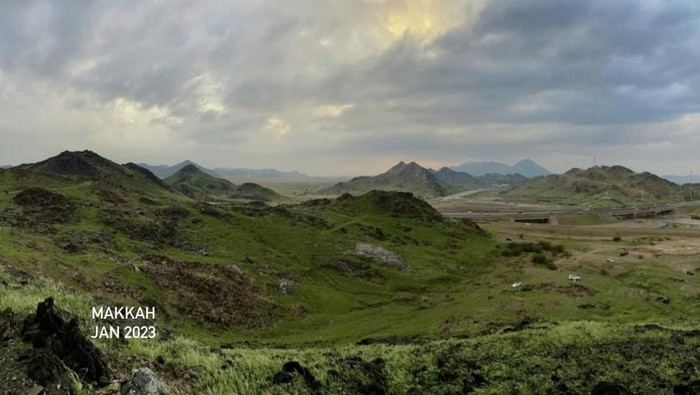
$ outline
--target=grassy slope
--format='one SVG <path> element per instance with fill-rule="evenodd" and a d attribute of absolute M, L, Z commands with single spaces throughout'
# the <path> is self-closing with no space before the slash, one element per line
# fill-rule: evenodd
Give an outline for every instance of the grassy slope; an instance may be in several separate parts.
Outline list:
<path fill-rule="evenodd" d="M 454 186 L 441 181 L 436 176 L 426 169 L 413 162 L 407 163 L 401 162 L 385 172 L 376 176 L 368 176 L 356 177 L 349 181 L 339 183 L 331 187 L 321 191 L 322 193 L 338 195 L 344 193 L 361 194 L 373 190 L 398 191 L 410 192 L 416 195 L 424 198 L 429 197 L 442 196 L 460 190 Z"/>
<path fill-rule="evenodd" d="M 237 186 L 228 180 L 212 176 L 199 169 L 194 165 L 191 164 L 184 167 L 174 174 L 165 179 L 164 182 L 172 188 L 194 199 L 203 200 L 215 198 L 244 199 L 270 201 L 277 201 L 283 198 L 274 191 L 254 183 L 246 183 Z"/>
<path fill-rule="evenodd" d="M 132 271 L 125 262 L 138 262 L 144 254 L 155 253 L 204 266 L 236 264 L 251 280 L 264 286 L 263 299 L 282 307 L 283 317 L 260 329 L 218 329 L 183 314 L 159 319 L 158 325 L 169 327 L 186 336 L 173 342 L 132 342 L 127 348 L 107 342 L 100 345 L 115 352 L 149 357 L 164 355 L 178 365 L 194 367 L 202 372 L 198 385 L 214 394 L 237 388 L 239 393 L 258 393 L 260 388 L 284 394 L 285 388 L 269 387 L 269 378 L 287 358 L 301 360 L 320 378 L 340 362 L 327 354 L 328 349 L 339 349 L 342 355 L 381 356 L 387 360 L 390 393 L 403 393 L 411 386 L 433 387 L 439 374 L 436 360 L 444 350 L 460 343 L 466 358 L 479 362 L 493 394 L 517 387 L 527 392 L 540 392 L 554 385 L 541 374 L 531 375 L 526 366 L 535 365 L 540 373 L 556 371 L 559 349 L 579 356 L 560 375 L 568 378 L 570 388 L 589 391 L 590 383 L 580 380 L 588 366 L 602 365 L 594 370 L 597 378 L 616 377 L 631 384 L 639 358 L 653 358 L 665 380 L 675 384 L 681 359 L 688 359 L 685 348 L 669 354 L 639 355 L 620 372 L 616 371 L 617 345 L 629 342 L 656 344 L 659 350 L 674 349 L 671 331 L 639 332 L 632 324 L 658 322 L 677 327 L 698 327 L 700 276 L 689 277 L 668 265 L 664 258 L 646 258 L 642 264 L 627 260 L 609 270 L 585 264 L 555 271 L 531 263 L 531 256 L 503 257 L 494 239 L 475 236 L 456 223 L 393 217 L 370 201 L 360 199 L 349 205 L 336 204 L 309 205 L 252 213 L 246 207 L 218 208 L 216 215 L 202 213 L 198 204 L 157 187 L 136 182 L 116 191 L 126 200 L 118 205 L 146 211 L 154 204 L 143 204 L 143 196 L 155 202 L 155 207 L 184 206 L 188 216 L 176 226 L 189 242 L 208 251 L 207 256 L 171 245 L 158 245 L 116 230 L 112 247 L 94 244 L 77 253 L 68 252 L 56 242 L 77 233 L 104 230 L 96 191 L 103 189 L 95 181 L 57 181 L 33 174 L 15 178 L 8 172 L 0 172 L 0 190 L 8 189 L 8 194 L 0 194 L 0 208 L 13 209 L 12 196 L 25 187 L 37 183 L 63 194 L 78 204 L 81 221 L 54 225 L 54 234 L 44 234 L 0 225 L 0 262 L 52 279 L 47 285 L 2 289 L 2 305 L 27 310 L 39 300 L 53 293 L 58 304 L 87 319 L 92 295 L 132 304 L 145 297 L 163 302 L 173 315 L 181 301 L 161 288 L 144 271 Z M 370 242 L 402 254 L 414 272 L 405 273 L 373 264 L 371 268 L 385 280 L 380 284 L 327 269 L 358 242 Z M 362 337 L 417 336 L 432 338 L 479 336 L 472 340 L 435 341 L 425 345 L 389 346 L 347 346 Z M 284 350 L 239 348 L 212 355 L 205 344 L 250 341 L 261 343 L 299 344 L 299 349 Z M 298 287 L 287 296 L 275 291 L 279 277 L 297 278 Z M 646 242 L 629 240 L 629 244 L 597 241 L 609 255 Z M 497 334 L 504 329 L 517 327 L 525 321 L 548 328 L 512 334 Z M 576 255 L 588 253 L 589 243 L 570 239 L 565 246 Z M 584 278 L 585 293 L 568 283 L 566 276 L 571 270 Z M 262 273 L 247 261 L 266 263 L 283 274 L 277 277 Z M 102 283 L 107 277 L 131 292 L 107 292 Z M 530 292 L 514 291 L 510 286 L 515 280 L 535 286 Z M 218 367 L 229 358 L 239 367 L 225 372 Z M 427 370 L 423 375 L 411 374 L 423 360 Z M 594 357 L 585 354 L 591 346 L 602 347 Z M 698 339 L 690 336 L 686 343 L 690 348 Z M 672 303 L 658 302 L 659 295 L 668 298 Z M 383 236 L 378 237 L 374 229 L 381 228 Z M 582 304 L 596 307 L 582 310 Z M 317 225 L 320 218 L 327 226 Z"/>

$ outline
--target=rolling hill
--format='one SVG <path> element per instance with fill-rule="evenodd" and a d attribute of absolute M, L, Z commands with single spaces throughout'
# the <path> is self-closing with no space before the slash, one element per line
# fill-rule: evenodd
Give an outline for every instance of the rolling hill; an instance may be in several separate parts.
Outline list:
<path fill-rule="evenodd" d="M 268 201 L 279 199 L 281 196 L 272 190 L 253 183 L 246 183 L 238 186 L 227 180 L 215 177 L 207 173 L 194 164 L 188 164 L 163 181 L 173 189 L 191 198 L 198 200 L 215 197 L 218 198 L 241 199 Z"/>
<path fill-rule="evenodd" d="M 439 180 L 447 184 L 454 185 L 464 189 L 476 188 L 480 183 L 476 178 L 469 174 L 463 172 L 459 172 L 451 169 L 447 167 L 444 167 L 439 170 L 433 173 Z"/>
<path fill-rule="evenodd" d="M 162 196 L 167 193 L 167 186 L 148 170 L 132 163 L 121 165 L 104 158 L 93 152 L 85 150 L 86 151 L 64 151 L 58 155 L 37 163 L 21 165 L 4 170 L 9 178 L 15 181 L 18 187 L 25 185 L 57 186 L 70 185 L 77 183 L 85 183 L 89 186 L 92 193 L 109 193 L 116 198 L 120 195 L 127 195 L 132 192 L 146 196 Z"/>
<path fill-rule="evenodd" d="M 688 393 L 697 380 L 698 277 L 693 253 L 677 254 L 698 244 L 674 239 L 595 240 L 566 238 L 563 245 L 529 232 L 515 242 L 501 242 L 508 234 L 487 232 L 469 220 L 448 219 L 409 192 L 381 191 L 275 206 L 232 201 L 217 205 L 196 201 L 154 182 L 152 173 L 135 165 L 119 165 L 86 152 L 64 154 L 57 160 L 0 171 L 0 217 L 0 386 L 13 382 L 26 394 L 35 386 L 37 372 L 49 372 L 38 391 L 87 394 L 126 393 L 135 369 L 146 367 L 175 394 L 297 394 L 512 393 L 612 393 L 665 393 Z M 156 328 L 157 339 L 83 339 L 95 325 L 136 325 Z M 140 321 L 90 318 L 92 306 L 153 306 L 157 318 Z M 226 188 L 196 168 L 185 170 L 195 188 Z M 575 178 L 598 180 L 633 176 L 618 169 L 602 174 L 577 174 Z M 602 270 L 600 263 L 621 247 L 634 252 Z M 423 174 L 419 168 L 404 164 L 397 175 Z M 568 273 L 580 273 L 583 280 L 575 283 L 566 278 Z M 665 256 L 660 243 L 676 246 Z M 658 371 L 646 369 L 650 364 L 667 367 Z"/>
<path fill-rule="evenodd" d="M 530 178 L 549 175 L 549 171 L 532 160 L 530 159 L 525 159 L 511 166 L 497 162 L 467 162 L 451 168 L 452 170 L 469 173 L 474 176 L 482 176 L 488 174 L 513 175 L 519 174 L 525 177 Z"/>
<path fill-rule="evenodd" d="M 422 167 L 414 162 L 406 163 L 401 161 L 386 172 L 376 176 L 363 176 L 354 178 L 346 182 L 342 182 L 321 191 L 322 193 L 331 194 L 340 194 L 344 193 L 359 194 L 374 190 L 399 191 L 410 192 L 419 197 L 429 197 L 442 196 L 447 194 L 454 190 L 454 187 L 442 181 L 431 171 Z"/>
<path fill-rule="evenodd" d="M 528 179 L 519 175 L 510 175 L 488 174 L 478 177 L 444 167 L 439 170 L 426 169 L 414 162 L 406 163 L 402 161 L 384 173 L 376 176 L 363 176 L 354 178 L 347 182 L 342 182 L 319 192 L 327 194 L 338 194 L 347 193 L 356 194 L 365 193 L 372 190 L 397 191 L 410 192 L 422 198 L 429 198 L 447 195 L 470 189 L 496 187 L 510 187 L 518 185 Z"/>
<path fill-rule="evenodd" d="M 574 168 L 561 175 L 553 175 L 533 180 L 507 193 L 507 197 L 563 204 L 598 206 L 614 206 L 636 204 L 647 204 L 659 202 L 684 200 L 691 198 L 687 190 L 669 181 L 647 172 L 637 173 L 622 166 L 597 166 L 585 170 Z"/>

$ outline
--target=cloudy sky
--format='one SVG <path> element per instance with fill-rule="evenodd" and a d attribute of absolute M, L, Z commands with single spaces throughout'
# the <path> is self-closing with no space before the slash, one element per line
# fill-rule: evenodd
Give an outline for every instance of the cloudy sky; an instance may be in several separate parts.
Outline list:
<path fill-rule="evenodd" d="M 495 160 L 510 163 L 529 157 L 555 171 L 591 165 L 594 154 L 603 164 L 620 164 L 664 174 L 700 173 L 700 3 L 682 0 L 575 0 L 364 0 L 128 1 L 47 1 L 9 0 L 0 2 L 0 165 L 37 161 L 65 150 L 91 149 L 118 162 L 174 163 L 189 158 L 207 166 L 295 169 L 314 175 L 376 174 L 400 160 L 415 160 L 427 166 L 453 165 L 470 160 Z"/>

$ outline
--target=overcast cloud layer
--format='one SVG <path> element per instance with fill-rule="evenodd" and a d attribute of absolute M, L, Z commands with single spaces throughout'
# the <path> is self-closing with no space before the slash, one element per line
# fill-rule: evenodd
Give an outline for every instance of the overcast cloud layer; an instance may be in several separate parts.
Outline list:
<path fill-rule="evenodd" d="M 119 162 L 175 163 L 188 158 L 208 166 L 295 169 L 316 175 L 379 173 L 399 160 L 416 160 L 427 166 L 453 165 L 469 160 L 497 160 L 511 163 L 529 156 L 554 171 L 590 166 L 594 154 L 600 163 L 626 165 L 638 170 L 683 174 L 700 166 L 700 3 L 668 0 L 600 0 L 578 1 L 544 0 L 437 1 L 425 0 L 286 0 L 225 2 L 215 1 L 122 1 L 72 2 L 9 0 L 0 3 L 0 164 L 37 161 L 67 149 L 91 149 Z"/>

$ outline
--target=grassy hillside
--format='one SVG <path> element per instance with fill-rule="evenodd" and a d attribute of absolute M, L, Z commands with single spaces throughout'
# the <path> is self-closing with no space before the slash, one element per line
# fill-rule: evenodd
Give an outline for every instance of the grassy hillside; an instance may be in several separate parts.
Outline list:
<path fill-rule="evenodd" d="M 386 172 L 376 176 L 368 176 L 356 177 L 349 181 L 339 183 L 332 187 L 323 190 L 322 193 L 333 194 L 351 193 L 355 194 L 359 194 L 378 189 L 390 191 L 399 191 L 410 192 L 420 197 L 429 197 L 442 196 L 447 194 L 453 190 L 451 186 L 443 182 L 435 175 L 430 171 L 413 162 L 408 163 L 400 162 Z"/>
<path fill-rule="evenodd" d="M 530 181 L 506 194 L 507 197 L 525 200 L 596 207 L 647 204 L 662 202 L 679 201 L 690 198 L 690 193 L 677 185 L 650 173 L 636 173 L 629 169 L 619 166 L 590 168 L 586 170 L 574 169 L 560 175 L 552 175 Z"/>
<path fill-rule="evenodd" d="M 0 171 L 0 221 L 0 305 L 25 313 L 48 295 L 78 317 L 86 331 L 93 323 L 89 318 L 90 306 L 116 304 L 156 306 L 160 340 L 97 342 L 122 373 L 137 365 L 149 364 L 181 393 L 229 394 L 288 393 L 461 393 L 473 390 L 484 393 L 520 392 L 524 393 L 591 392 L 597 385 L 619 385 L 631 390 L 688 387 L 700 378 L 697 355 L 700 276 L 687 274 L 700 268 L 692 241 L 642 238 L 616 241 L 581 238 L 560 240 L 526 236 L 517 242 L 500 242 L 517 235 L 492 235 L 471 222 L 448 220 L 411 193 L 378 191 L 278 206 L 232 202 L 202 203 L 166 189 L 144 171 L 90 157 L 84 161 L 96 169 L 86 170 L 80 153 L 78 165 L 31 166 Z M 567 276 L 573 272 L 584 279 L 573 284 Z M 621 249 L 631 252 L 626 258 L 616 258 Z M 619 260 L 613 265 L 605 262 L 610 255 Z M 123 176 L 118 186 L 111 179 Z M 644 370 L 652 362 L 658 369 Z"/>
<path fill-rule="evenodd" d="M 221 198 L 232 199 L 242 199 L 268 201 L 278 200 L 282 197 L 272 190 L 253 183 L 245 183 L 238 186 L 227 180 L 215 177 L 205 172 L 193 164 L 188 164 L 169 177 L 164 179 L 164 183 L 170 186 L 174 190 L 184 195 L 196 200 L 201 200 Z"/>
<path fill-rule="evenodd" d="M 71 180 L 30 172 L 31 177 L 41 178 L 43 189 L 25 189 L 28 177 L 1 176 L 0 187 L 9 193 L 0 197 L 0 257 L 24 270 L 38 272 L 84 291 L 99 291 L 103 297 L 124 302 L 146 300 L 156 302 L 171 324 L 186 332 L 208 337 L 217 334 L 233 339 L 247 338 L 254 331 L 259 340 L 307 341 L 312 332 L 325 339 L 356 338 L 384 331 L 381 323 L 359 327 L 346 326 L 342 323 L 395 305 L 397 292 L 407 298 L 396 311 L 399 317 L 415 318 L 409 313 L 420 301 L 428 284 L 449 286 L 486 263 L 493 244 L 472 227 L 444 220 L 430 206 L 408 194 L 374 192 L 358 198 L 347 196 L 335 201 L 311 201 L 302 205 L 274 207 L 234 203 L 214 205 L 200 203 L 169 191 L 145 178 L 132 184 L 134 192 L 128 196 L 101 178 L 79 177 Z M 357 245 L 363 243 L 397 255 L 408 270 L 399 270 L 378 258 L 356 253 Z M 336 324 L 319 326 L 330 320 Z"/>

